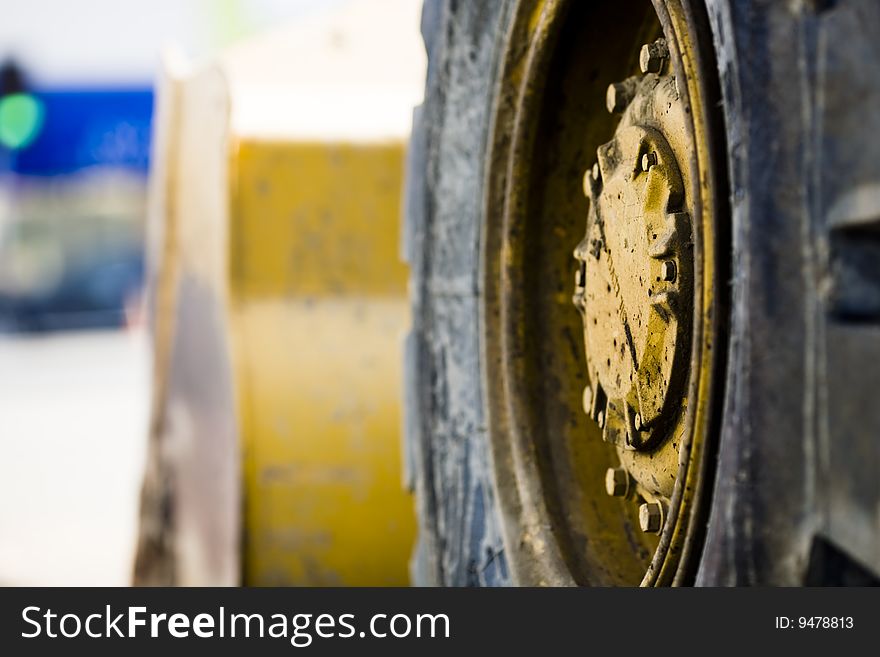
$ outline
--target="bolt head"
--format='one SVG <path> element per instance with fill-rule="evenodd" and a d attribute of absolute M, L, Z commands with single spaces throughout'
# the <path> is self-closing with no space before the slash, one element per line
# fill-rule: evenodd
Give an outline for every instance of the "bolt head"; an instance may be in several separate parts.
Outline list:
<path fill-rule="evenodd" d="M 622 113 L 627 107 L 631 99 L 631 94 L 623 84 L 617 83 L 611 83 L 607 89 L 606 94 L 606 107 L 608 112 L 612 114 Z"/>
<path fill-rule="evenodd" d="M 663 67 L 664 62 L 668 57 L 668 48 L 666 47 L 665 40 L 661 39 L 653 43 L 643 45 L 640 51 L 640 68 L 643 74 L 652 73 L 660 73 Z"/>
<path fill-rule="evenodd" d="M 677 275 L 677 271 L 675 262 L 671 261 L 665 261 L 662 265 L 661 270 L 662 280 L 669 282 L 675 281 Z"/>
<path fill-rule="evenodd" d="M 660 533 L 663 523 L 663 510 L 661 504 L 656 502 L 647 502 L 640 505 L 639 510 L 639 518 L 640 528 L 647 533 Z"/>
<path fill-rule="evenodd" d="M 641 168 L 643 172 L 648 172 L 652 167 L 656 165 L 658 161 L 657 154 L 654 152 L 647 152 L 642 157 L 641 164 Z"/>
<path fill-rule="evenodd" d="M 609 468 L 606 472 L 605 484 L 607 495 L 615 497 L 622 497 L 627 494 L 629 486 L 629 473 L 623 468 Z"/>
<path fill-rule="evenodd" d="M 592 389 L 589 385 L 584 388 L 582 399 L 583 409 L 586 414 L 590 415 L 592 411 L 593 394 Z"/>
<path fill-rule="evenodd" d="M 592 198 L 595 190 L 595 186 L 600 180 L 601 175 L 598 163 L 594 163 L 592 167 L 586 171 L 583 177 L 583 192 L 586 198 Z"/>

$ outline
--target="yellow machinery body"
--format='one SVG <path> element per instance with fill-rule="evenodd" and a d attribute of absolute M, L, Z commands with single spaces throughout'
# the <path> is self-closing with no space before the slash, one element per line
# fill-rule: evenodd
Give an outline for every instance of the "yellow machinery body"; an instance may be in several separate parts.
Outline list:
<path fill-rule="evenodd" d="M 413 533 L 412 503 L 401 487 L 400 428 L 400 343 L 407 324 L 406 272 L 396 256 L 403 143 L 359 144 L 244 142 L 237 147 L 234 160 L 235 193 L 230 241 L 232 316 L 236 377 L 244 462 L 244 581 L 261 584 L 310 583 L 324 585 L 404 584 Z"/>
<path fill-rule="evenodd" d="M 257 90 L 243 63 L 258 58 L 260 48 L 249 48 L 192 71 L 170 62 L 159 86 L 148 260 L 148 279 L 154 341 L 154 400 L 135 579 L 140 584 L 285 585 L 402 585 L 408 582 L 407 566 L 415 533 L 413 502 L 401 483 L 401 344 L 409 320 L 406 292 L 407 272 L 397 252 L 407 125 L 387 130 L 389 114 L 375 98 L 389 97 L 407 120 L 417 100 L 398 93 L 402 87 L 362 81 L 370 96 L 358 110 L 383 123 L 374 131 L 362 120 L 355 135 L 328 130 L 324 116 L 305 117 L 308 105 L 327 108 L 325 80 L 286 81 L 274 104 L 262 79 Z M 372 12 L 367 4 L 335 26 L 303 25 L 303 39 L 290 34 L 279 41 L 315 50 L 319 35 L 327 33 L 334 51 L 317 57 L 330 66 L 338 59 L 339 76 L 389 71 L 391 62 L 371 61 L 355 52 Z M 423 57 L 416 27 L 418 2 L 394 1 L 413 10 L 407 38 Z M 339 43 L 352 44 L 352 52 L 338 56 Z M 364 53 L 385 52 L 366 40 Z M 338 89 L 352 90 L 351 80 L 339 80 Z M 357 110 L 343 102 L 342 118 Z M 410 87 L 421 88 L 421 72 Z M 272 124 L 273 131 L 249 129 Z M 271 118 L 258 114 L 274 107 Z M 272 67 L 258 66 L 259 77 Z"/>

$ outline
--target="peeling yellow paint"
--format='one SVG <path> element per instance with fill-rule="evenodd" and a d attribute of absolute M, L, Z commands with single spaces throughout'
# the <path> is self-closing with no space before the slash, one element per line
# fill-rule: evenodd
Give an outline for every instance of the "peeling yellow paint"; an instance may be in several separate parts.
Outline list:
<path fill-rule="evenodd" d="M 408 324 L 405 268 L 397 256 L 403 156 L 403 143 L 347 144 L 253 141 L 240 143 L 233 154 L 232 216 L 229 241 L 231 310 L 236 382 L 243 452 L 244 582 L 253 585 L 403 585 L 408 582 L 407 564 L 415 533 L 413 505 L 401 482 L 401 340 Z"/>

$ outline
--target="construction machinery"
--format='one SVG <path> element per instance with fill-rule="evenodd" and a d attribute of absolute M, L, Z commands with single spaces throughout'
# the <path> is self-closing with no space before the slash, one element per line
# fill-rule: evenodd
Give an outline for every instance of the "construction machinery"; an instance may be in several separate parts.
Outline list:
<path fill-rule="evenodd" d="M 210 434 L 241 447 L 241 507 L 234 486 L 222 495 L 225 540 L 232 543 L 244 527 L 244 582 L 392 583 L 409 547 L 409 523 L 390 531 L 383 521 L 411 522 L 394 479 L 398 456 L 391 445 L 356 474 L 312 466 L 350 458 L 330 436 L 359 426 L 371 445 L 390 432 L 335 404 L 339 424 L 326 423 L 325 402 L 344 387 L 388 410 L 404 407 L 404 481 L 415 494 L 418 540 L 410 567 L 414 583 L 436 585 L 777 585 L 877 583 L 880 567 L 880 412 L 874 400 L 880 360 L 880 84 L 880 5 L 870 0 L 619 0 L 613 3 L 566 0 L 425 1 L 421 20 L 428 67 L 423 102 L 416 111 L 408 148 L 401 250 L 409 268 L 411 322 L 398 381 L 388 336 L 405 325 L 404 279 L 394 251 L 393 200 L 399 192 L 402 146 L 353 150 L 240 144 L 210 175 L 235 193 L 213 197 L 219 224 L 178 228 L 180 244 L 220 240 L 204 280 L 223 281 L 222 304 L 200 303 L 197 281 L 186 304 L 178 281 L 178 311 L 215 319 L 232 358 L 193 366 L 193 396 L 216 407 Z M 327 507 L 337 494 L 316 484 L 332 473 L 347 496 L 361 475 L 376 483 L 359 505 Z M 323 218 L 318 206 L 354 203 L 364 212 L 374 193 L 377 211 L 366 224 Z M 367 564 L 361 546 L 377 547 L 372 530 L 391 545 L 384 566 L 347 579 L 345 563 Z M 188 140 L 221 138 L 200 111 L 196 122 L 176 128 Z M 239 384 L 207 399 L 195 384 L 205 378 Z M 313 548 L 321 531 L 329 543 L 350 528 L 351 543 L 322 551 Z M 314 515 L 289 504 L 310 485 L 316 505 Z M 191 355 L 211 332 L 193 331 Z M 280 216 L 293 217 L 283 230 L 272 224 Z M 306 181 L 311 201 L 293 184 Z"/>
<path fill-rule="evenodd" d="M 873 401 L 880 350 L 877 228 L 880 133 L 877 116 L 880 9 L 875 2 L 670 0 L 588 3 L 561 0 L 515 0 L 478 3 L 426 2 L 423 28 L 429 60 L 425 102 L 413 133 L 413 151 L 424 155 L 409 171 L 418 194 L 408 218 L 408 255 L 414 280 L 414 344 L 408 368 L 415 381 L 410 440 L 420 446 L 420 580 L 443 584 L 816 584 L 875 582 L 880 568 L 880 417 Z"/>
<path fill-rule="evenodd" d="M 397 254 L 404 158 L 412 106 L 420 99 L 424 62 L 417 30 L 418 5 L 403 0 L 384 40 L 364 29 L 376 22 L 370 4 L 362 2 L 236 46 L 209 62 L 191 65 L 170 53 L 158 94 L 149 261 L 154 351 L 153 414 L 135 582 L 144 584 L 219 585 L 401 585 L 408 582 L 407 563 L 414 537 L 412 501 L 401 485 L 400 427 L 401 343 L 408 324 L 405 269 Z"/>

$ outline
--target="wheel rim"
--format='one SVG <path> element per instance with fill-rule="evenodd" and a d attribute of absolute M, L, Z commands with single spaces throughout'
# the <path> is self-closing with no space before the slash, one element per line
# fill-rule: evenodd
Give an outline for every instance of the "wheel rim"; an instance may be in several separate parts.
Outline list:
<path fill-rule="evenodd" d="M 723 362 L 724 277 L 719 276 L 719 254 L 726 253 L 726 236 L 718 228 L 723 196 L 710 109 L 716 92 L 706 71 L 708 50 L 703 17 L 681 2 L 628 1 L 598 8 L 566 0 L 518 2 L 510 23 L 492 139 L 483 245 L 482 349 L 495 474 L 508 557 L 517 580 L 527 584 L 667 584 L 688 582 L 700 545 L 711 472 L 708 465 L 715 428 Z M 637 403 L 609 405 L 607 395 L 617 374 L 609 355 L 635 354 L 633 336 L 590 330 L 581 324 L 610 311 L 619 290 L 600 303 L 598 288 L 587 294 L 591 281 L 611 279 L 590 270 L 591 249 L 589 213 L 595 213 L 604 184 L 635 184 L 615 175 L 607 152 L 594 178 L 592 172 L 598 146 L 614 142 L 632 160 L 650 153 L 660 158 L 640 180 L 663 180 L 663 219 L 686 212 L 691 224 L 672 258 L 661 248 L 647 270 L 656 278 L 675 277 L 677 323 L 661 340 L 668 367 L 653 405 L 628 393 L 614 398 Z M 643 44 L 652 44 L 664 37 L 668 52 L 654 76 L 681 98 L 675 129 L 636 115 L 638 88 L 648 76 L 629 80 Z M 664 461 L 669 481 L 654 487 L 658 461 Z M 653 330 L 642 331 L 638 339 L 656 338 L 659 314 L 653 312 Z M 625 110 L 621 120 L 605 111 L 606 101 Z M 573 292 L 581 317 L 571 307 L 571 270 L 578 276 Z M 633 431 L 638 415 L 645 416 L 644 431 Z M 580 410 L 587 400 L 592 421 Z M 577 245 L 578 268 L 570 254 Z"/>

